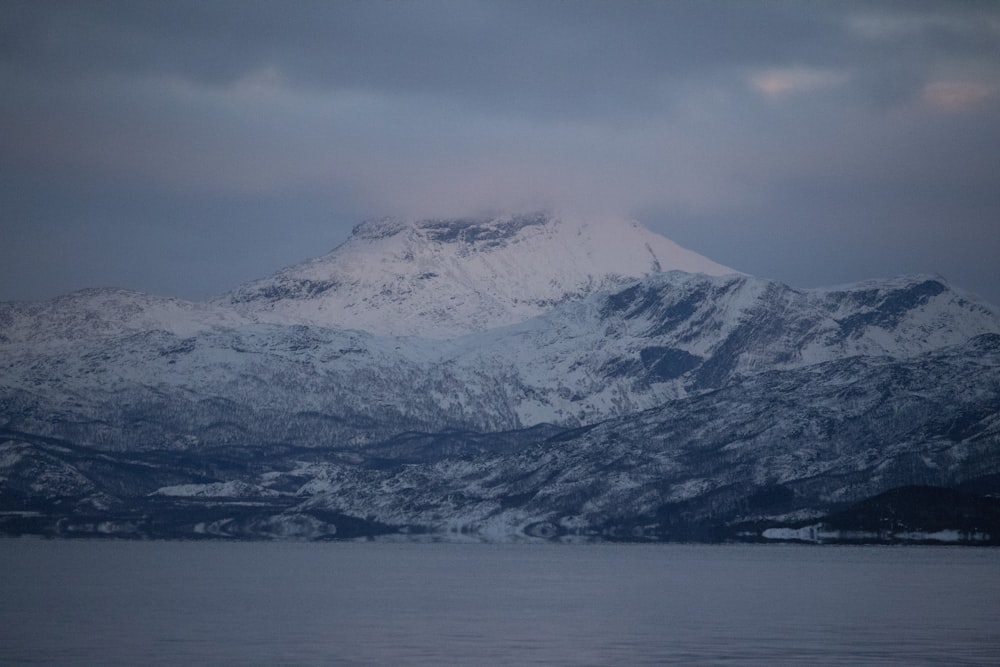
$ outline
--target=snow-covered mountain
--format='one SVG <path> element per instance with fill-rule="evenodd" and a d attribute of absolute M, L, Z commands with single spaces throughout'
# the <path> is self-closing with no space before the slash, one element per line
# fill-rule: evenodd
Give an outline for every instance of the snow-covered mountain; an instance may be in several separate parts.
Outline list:
<path fill-rule="evenodd" d="M 655 408 L 560 433 L 525 436 L 518 447 L 498 442 L 490 448 L 460 447 L 464 439 L 400 437 L 368 453 L 409 465 L 313 465 L 298 511 L 323 510 L 371 517 L 388 525 L 415 524 L 472 534 L 569 536 L 580 535 L 689 539 L 719 530 L 717 537 L 732 537 L 741 526 L 766 522 L 794 524 L 891 489 L 914 484 L 957 485 L 1000 473 L 1000 335 L 988 334 L 959 345 L 896 360 L 885 357 L 855 357 L 743 377 L 713 392 L 663 402 Z"/>
<path fill-rule="evenodd" d="M 483 219 L 401 221 L 393 219 L 372 220 L 357 226 L 346 242 L 328 254 L 239 288 L 219 300 L 260 321 L 284 323 L 292 322 L 339 328 L 358 329 L 379 335 L 410 335 L 444 338 L 521 322 L 544 312 L 558 303 L 590 293 L 611 289 L 631 279 L 670 269 L 718 276 L 732 271 L 630 221 L 605 219 L 592 223 L 546 213 Z"/>
<path fill-rule="evenodd" d="M 0 429 L 0 530 L 16 534 L 325 539 L 386 534 L 431 535 L 436 539 L 588 539 L 761 540 L 775 535 L 808 540 L 824 515 L 887 491 L 916 485 L 960 488 L 967 492 L 996 491 L 1000 474 L 1000 335 L 986 334 L 962 344 L 899 360 L 886 357 L 856 357 L 739 378 L 719 390 L 667 401 L 655 408 L 571 430 L 548 425 L 508 432 L 401 433 L 376 446 L 302 448 L 288 442 L 102 453 L 64 440 Z M 873 518 L 880 528 L 870 538 L 846 531 L 846 540 L 913 541 L 943 528 L 946 540 L 1000 545 L 1000 500 L 978 496 L 972 509 L 919 505 Z M 934 525 L 942 513 L 950 523 Z"/>
<path fill-rule="evenodd" d="M 0 304 L 0 528 L 21 525 L 18 512 L 38 512 L 37 525 L 112 524 L 131 513 L 173 518 L 168 534 L 294 535 L 320 537 L 339 531 L 443 530 L 455 526 L 496 535 L 601 531 L 656 524 L 656 536 L 679 535 L 664 525 L 809 517 L 899 486 L 917 483 L 955 486 L 1000 475 L 1000 316 L 995 308 L 933 276 L 911 276 L 828 289 L 802 290 L 730 271 L 629 223 L 589 226 L 538 213 L 490 220 L 368 222 L 334 252 L 202 305 L 119 290 L 84 290 L 48 302 Z M 742 511 L 773 491 L 786 500 L 763 514 Z M 234 507 L 266 507 L 264 514 L 236 519 Z M 206 520 L 188 521 L 196 504 Z"/>
<path fill-rule="evenodd" d="M 164 310 L 164 304 L 136 295 L 133 308 L 122 308 L 120 292 L 101 299 L 90 293 L 69 300 L 80 312 L 55 318 L 50 307 L 36 309 L 32 326 L 24 312 L 0 333 L 8 342 L 3 346 L 1 390 L 8 401 L 7 417 L 10 428 L 118 449 L 290 441 L 306 446 L 371 444 L 405 430 L 510 430 L 547 422 L 572 427 L 655 407 L 667 400 L 715 390 L 741 377 L 857 356 L 887 357 L 901 360 L 988 333 L 1000 333 L 1000 319 L 990 307 L 953 291 L 939 278 L 919 276 L 832 290 L 794 290 L 778 283 L 739 275 L 719 276 L 671 272 L 655 274 L 617 289 L 562 303 L 526 322 L 447 340 L 387 337 L 315 326 L 256 323 L 236 318 L 230 327 L 219 326 L 226 312 L 168 303 L 178 311 L 183 330 L 141 329 L 125 324 L 146 321 Z M 92 309 L 94 302 L 114 304 L 107 323 Z M 23 331 L 45 328 L 45 343 L 23 337 Z M 82 321 L 95 333 L 75 336 Z M 124 311 L 135 316 L 120 322 Z"/>

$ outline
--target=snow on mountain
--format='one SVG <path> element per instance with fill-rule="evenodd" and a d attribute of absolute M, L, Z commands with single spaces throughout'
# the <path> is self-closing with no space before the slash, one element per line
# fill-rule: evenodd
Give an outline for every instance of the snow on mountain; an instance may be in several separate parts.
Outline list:
<path fill-rule="evenodd" d="M 322 539 L 391 533 L 430 534 L 436 539 L 532 539 L 725 540 L 775 537 L 774 527 L 801 526 L 858 500 L 911 484 L 996 488 L 1000 465 L 1000 334 L 985 334 L 958 346 L 942 348 L 906 359 L 861 356 L 738 378 L 718 390 L 668 401 L 652 409 L 574 429 L 546 426 L 504 433 L 404 433 L 361 451 L 333 443 L 311 450 L 291 444 L 256 445 L 250 453 L 236 446 L 100 453 L 62 441 L 0 429 L 0 530 L 15 534 L 257 538 L 262 539 Z M 975 532 L 962 541 L 1000 541 L 997 523 L 982 525 L 974 514 L 961 523 L 933 527 Z"/>
<path fill-rule="evenodd" d="M 903 361 L 862 356 L 742 378 L 714 392 L 664 402 L 658 407 L 549 437 L 527 437 L 516 451 L 428 457 L 408 466 L 328 466 L 320 473 L 316 467 L 302 507 L 369 516 L 389 524 L 413 523 L 480 534 L 492 531 L 553 537 L 580 533 L 654 538 L 693 539 L 690 531 L 780 517 L 813 516 L 908 483 L 951 484 L 1000 471 L 998 398 L 1000 394 L 1000 335 L 987 334 L 960 345 L 920 354 Z M 396 456 L 406 461 L 405 450 L 397 446 Z"/>
<path fill-rule="evenodd" d="M 107 449 L 204 446 L 235 443 L 290 442 L 313 447 L 332 443 L 362 448 L 404 431 L 502 431 L 545 423 L 578 426 L 651 408 L 673 399 L 713 391 L 744 376 L 858 356 L 904 359 L 984 334 L 1000 333 L 1000 317 L 987 306 L 953 291 L 939 278 L 918 276 L 833 290 L 795 290 L 775 282 L 740 275 L 718 276 L 669 272 L 652 275 L 615 289 L 564 302 L 529 321 L 451 339 L 395 338 L 314 326 L 252 323 L 182 335 L 161 329 L 92 338 L 53 330 L 49 344 L 11 343 L 0 346 L 0 396 L 10 428 L 95 444 Z"/>
<path fill-rule="evenodd" d="M 939 277 L 918 275 L 833 289 L 796 290 L 776 282 L 739 275 L 711 276 L 671 272 L 654 275 L 617 290 L 565 304 L 522 324 L 471 335 L 453 341 L 455 352 L 442 366 L 457 376 L 475 377 L 489 369 L 505 369 L 503 376 L 516 379 L 518 391 L 511 391 L 508 406 L 523 426 L 541 422 L 580 424 L 650 408 L 677 397 L 716 389 L 738 377 L 778 369 L 791 369 L 853 356 L 875 356 L 904 359 L 949 345 L 959 345 L 978 335 L 1000 332 L 1000 315 L 986 304 L 953 290 Z"/>
<path fill-rule="evenodd" d="M 210 304 L 190 302 L 174 298 L 162 297 L 127 290 L 110 288 L 106 289 L 85 289 L 47 301 L 27 302 L 0 302 L 0 343 L 22 343 L 35 346 L 55 341 L 68 341 L 115 337 L 123 335 L 156 331 L 165 331 L 180 336 L 188 336 L 205 331 L 233 328 L 251 322 L 233 309 Z"/>
<path fill-rule="evenodd" d="M 210 304 L 198 304 L 119 290 L 86 290 L 45 302 L 0 304 L 0 523 L 8 533 L 33 524 L 32 530 L 124 534 L 309 537 L 390 532 L 399 526 L 500 535 L 618 534 L 622 529 L 686 540 L 717 520 L 750 521 L 764 514 L 803 518 L 902 484 L 960 484 L 1000 474 L 1000 313 L 935 276 L 909 276 L 826 289 L 802 290 L 732 272 L 630 223 L 589 224 L 538 214 L 482 220 L 375 221 L 359 225 L 351 239 L 328 255 L 243 287 Z"/>
<path fill-rule="evenodd" d="M 350 239 L 327 255 L 283 270 L 269 278 L 247 284 L 218 300 L 259 321 L 287 323 L 292 322 L 367 331 L 379 335 L 410 335 L 444 338 L 521 322 L 544 312 L 557 303 L 593 292 L 611 289 L 631 279 L 670 269 L 718 276 L 732 271 L 632 222 L 609 220 L 590 222 L 543 213 L 482 219 L 401 221 L 387 218 L 357 225 Z"/>

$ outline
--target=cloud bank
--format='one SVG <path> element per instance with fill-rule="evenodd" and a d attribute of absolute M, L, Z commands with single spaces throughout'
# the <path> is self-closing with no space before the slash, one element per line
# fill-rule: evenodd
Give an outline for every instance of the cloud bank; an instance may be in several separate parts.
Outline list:
<path fill-rule="evenodd" d="M 0 298 L 40 298 L 92 284 L 114 284 L 199 299 L 335 246 L 361 218 L 384 215 L 439 216 L 545 207 L 631 217 L 726 265 L 803 287 L 909 272 L 937 272 L 1000 303 L 1000 278 L 993 265 L 1000 252 L 1000 201 L 994 184 L 1000 137 L 1000 8 L 993 3 L 554 2 L 7 2 L 0 9 L 0 190 L 7 241 L 0 253 Z"/>

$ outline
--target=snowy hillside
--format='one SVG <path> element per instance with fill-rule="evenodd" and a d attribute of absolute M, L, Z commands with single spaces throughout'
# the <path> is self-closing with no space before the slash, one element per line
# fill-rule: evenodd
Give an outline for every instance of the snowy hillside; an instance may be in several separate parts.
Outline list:
<path fill-rule="evenodd" d="M 405 433 L 361 450 L 336 444 L 309 449 L 286 443 L 209 445 L 194 448 L 99 453 L 68 441 L 0 429 L 0 531 L 16 534 L 202 538 L 317 539 L 430 534 L 433 539 L 521 540 L 525 539 L 758 540 L 775 535 L 795 535 L 827 513 L 892 489 L 914 484 L 995 490 L 1000 469 L 1000 335 L 990 334 L 902 361 L 881 357 L 857 357 L 739 379 L 717 391 L 665 402 L 656 408 L 572 430 L 550 426 L 504 432 Z M 956 542 L 1000 544 L 1000 522 L 969 514 L 944 525 L 903 524 L 898 517 L 886 526 L 903 535 L 874 533 L 869 540 L 908 541 L 913 531 L 948 529 Z M 944 509 L 930 504 L 915 514 L 933 517 Z"/>
<path fill-rule="evenodd" d="M 520 390 L 510 392 L 509 406 L 524 426 L 541 422 L 580 424 L 654 407 L 669 399 L 717 389 L 737 378 L 763 372 L 796 368 L 856 356 L 890 357 L 900 360 L 947 346 L 960 345 L 979 334 L 1000 333 L 1000 315 L 987 304 L 953 290 L 939 277 L 917 275 L 832 289 L 796 290 L 779 283 L 740 275 L 710 276 L 673 272 L 654 275 L 617 290 L 559 306 L 547 313 L 522 324 L 453 340 L 457 353 L 443 365 L 461 377 L 474 377 L 493 368 L 506 368 L 508 378 L 516 378 Z"/>
<path fill-rule="evenodd" d="M 489 219 L 400 221 L 388 219 L 366 222 L 356 227 L 351 238 L 328 255 L 283 270 L 271 277 L 242 286 L 219 301 L 261 321 L 285 323 L 295 322 L 367 331 L 379 335 L 411 335 L 445 338 L 524 321 L 563 301 L 597 291 L 611 289 L 630 279 L 668 270 L 721 275 L 732 271 L 630 221 L 602 220 L 589 223 L 543 213 Z"/>
<path fill-rule="evenodd" d="M 938 278 L 919 276 L 832 290 L 794 290 L 778 283 L 739 275 L 719 276 L 671 272 L 656 274 L 618 288 L 563 303 L 523 323 L 446 340 L 386 337 L 314 326 L 238 322 L 232 327 L 208 327 L 228 311 L 174 305 L 172 326 L 203 327 L 201 331 L 170 331 L 157 319 L 148 331 L 125 325 L 164 312 L 162 303 L 116 299 L 104 319 L 93 308 L 92 298 L 67 301 L 56 318 L 49 308 L 38 308 L 33 320 L 23 313 L 0 332 L 9 339 L 0 348 L 0 398 L 6 401 L 6 422 L 16 430 L 86 442 L 104 450 L 293 441 L 302 446 L 365 446 L 406 430 L 500 431 L 547 423 L 578 426 L 655 407 L 667 400 L 715 390 L 745 376 L 859 356 L 905 359 L 946 346 L 961 345 L 975 336 L 1000 332 L 1000 318 L 988 306 L 955 292 Z M 45 338 L 35 341 L 9 333 L 45 328 Z M 82 321 L 101 335 L 80 333 Z"/>
<path fill-rule="evenodd" d="M 84 289 L 49 301 L 31 302 L 0 302 L 0 343 L 18 343 L 36 347 L 55 341 L 93 340 L 154 331 L 163 331 L 180 336 L 188 336 L 207 331 L 233 328 L 251 322 L 232 309 L 210 304 L 190 302 L 174 298 L 160 297 L 122 289 Z"/>

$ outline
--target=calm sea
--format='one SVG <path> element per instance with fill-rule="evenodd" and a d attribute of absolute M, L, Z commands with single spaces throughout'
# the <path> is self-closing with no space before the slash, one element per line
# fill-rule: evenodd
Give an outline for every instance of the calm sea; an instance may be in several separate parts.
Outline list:
<path fill-rule="evenodd" d="M 630 545 L 486 545 L 476 544 L 148 542 L 0 539 L 0 664 L 109 665 L 664 665 L 1000 665 L 1000 550 L 971 548 Z"/>

